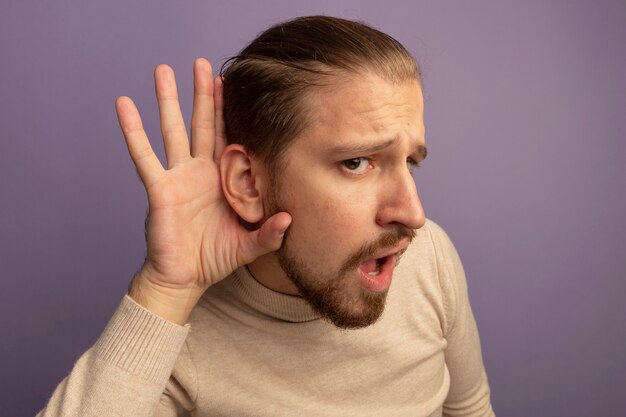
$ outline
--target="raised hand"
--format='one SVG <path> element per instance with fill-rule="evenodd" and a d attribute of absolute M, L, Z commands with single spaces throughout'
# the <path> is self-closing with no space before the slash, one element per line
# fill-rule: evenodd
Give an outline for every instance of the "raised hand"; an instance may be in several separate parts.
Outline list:
<path fill-rule="evenodd" d="M 130 295 L 139 303 L 162 317 L 181 324 L 185 323 L 191 310 L 208 287 L 224 278 L 241 265 L 252 262 L 256 258 L 281 246 L 284 233 L 292 219 L 287 213 L 278 213 L 266 220 L 259 230 L 250 232 L 240 225 L 238 217 L 225 200 L 220 183 L 219 160 L 225 143 L 222 113 L 223 102 L 221 78 L 213 78 L 210 63 L 202 58 L 194 61 L 194 102 L 191 127 L 191 144 L 188 138 L 179 104 L 174 73 L 170 67 L 162 64 L 155 69 L 156 92 L 161 120 L 161 126 L 168 167 L 164 168 L 154 153 L 143 127 L 138 110 L 130 98 L 121 96 L 116 102 L 116 110 L 129 152 L 147 192 L 149 207 L 147 223 L 147 255 L 144 265 L 131 284 Z"/>

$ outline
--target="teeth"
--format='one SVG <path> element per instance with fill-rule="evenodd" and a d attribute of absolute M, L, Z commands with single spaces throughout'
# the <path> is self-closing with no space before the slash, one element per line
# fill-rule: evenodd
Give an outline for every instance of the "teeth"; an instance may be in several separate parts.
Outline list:
<path fill-rule="evenodd" d="M 368 275 L 372 276 L 376 276 L 380 274 L 380 266 L 382 262 L 382 260 L 381 259 L 377 259 L 376 262 L 376 270 L 368 273 Z"/>

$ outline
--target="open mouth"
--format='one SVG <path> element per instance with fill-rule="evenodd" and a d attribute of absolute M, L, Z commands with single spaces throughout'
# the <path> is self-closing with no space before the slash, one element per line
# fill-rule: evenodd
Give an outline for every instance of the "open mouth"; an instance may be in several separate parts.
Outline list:
<path fill-rule="evenodd" d="M 359 270 L 361 278 L 361 284 L 370 291 L 379 293 L 387 291 L 391 283 L 393 267 L 395 256 L 393 254 L 381 257 L 368 259 L 359 266 Z"/>
<path fill-rule="evenodd" d="M 367 259 L 360 264 L 358 268 L 361 279 L 361 284 L 368 290 L 378 293 L 384 292 L 388 290 L 392 280 L 393 271 L 398 259 L 407 247 L 410 242 L 405 240 L 396 245 L 379 251 L 371 258 Z"/>
<path fill-rule="evenodd" d="M 360 267 L 361 271 L 365 273 L 370 276 L 374 277 L 379 275 L 381 271 L 381 267 L 388 261 L 389 255 L 384 257 L 374 259 L 370 259 L 364 262 Z"/>

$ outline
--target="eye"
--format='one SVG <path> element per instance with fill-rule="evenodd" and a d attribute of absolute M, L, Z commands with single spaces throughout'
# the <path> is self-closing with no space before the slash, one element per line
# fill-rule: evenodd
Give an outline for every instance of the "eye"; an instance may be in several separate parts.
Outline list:
<path fill-rule="evenodd" d="M 352 174 L 361 174 L 365 172 L 371 165 L 369 159 L 362 157 L 354 158 L 342 161 L 342 166 Z"/>
<path fill-rule="evenodd" d="M 407 166 L 410 172 L 413 173 L 414 169 L 416 169 L 420 167 L 420 163 L 411 158 L 407 158 L 406 162 L 407 164 Z"/>

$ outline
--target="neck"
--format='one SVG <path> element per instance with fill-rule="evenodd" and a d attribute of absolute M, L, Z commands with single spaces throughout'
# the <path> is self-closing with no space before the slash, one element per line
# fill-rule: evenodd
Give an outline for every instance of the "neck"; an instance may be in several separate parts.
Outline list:
<path fill-rule="evenodd" d="M 292 281 L 288 278 L 283 270 L 280 266 L 274 251 L 258 258 L 251 263 L 247 264 L 248 269 L 257 282 L 270 289 L 277 292 L 290 295 L 299 295 L 299 293 Z"/>

